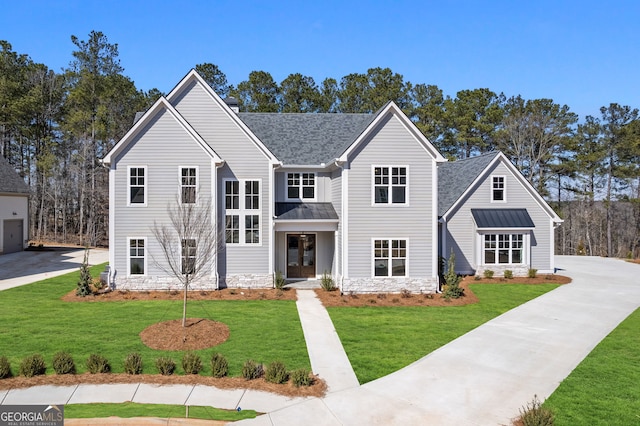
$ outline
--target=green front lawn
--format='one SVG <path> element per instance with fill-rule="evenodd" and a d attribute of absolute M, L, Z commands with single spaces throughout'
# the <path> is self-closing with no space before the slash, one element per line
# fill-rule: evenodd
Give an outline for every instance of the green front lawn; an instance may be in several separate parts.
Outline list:
<path fill-rule="evenodd" d="M 576 368 L 544 403 L 544 407 L 549 408 L 555 413 L 556 425 L 640 425 L 640 308 L 625 320 L 602 341 Z"/>
<path fill-rule="evenodd" d="M 60 297 L 75 289 L 79 272 L 69 274 L 0 292 L 0 355 L 9 358 L 14 375 L 18 373 L 20 360 L 37 352 L 43 355 L 48 366 L 47 373 L 52 373 L 51 361 L 54 354 L 62 350 L 69 352 L 74 358 L 79 373 L 86 372 L 85 361 L 91 353 L 101 354 L 109 360 L 114 373 L 123 372 L 123 361 L 129 352 L 138 352 L 142 355 L 145 373 L 156 374 L 155 360 L 161 356 L 171 356 L 179 366 L 183 353 L 149 349 L 141 341 L 138 334 L 149 325 L 182 317 L 182 301 L 168 301 L 160 300 L 93 303 L 75 302 L 63 302 Z M 305 342 L 294 301 L 194 301 L 188 302 L 188 316 L 210 319 L 228 324 L 231 337 L 224 343 L 215 347 L 215 351 L 224 354 L 229 360 L 229 376 L 240 376 L 243 363 L 248 359 L 266 363 L 277 360 L 282 361 L 288 369 L 310 368 Z M 196 351 L 202 356 L 205 376 L 210 373 L 209 359 L 214 349 Z M 96 277 L 105 265 L 92 267 L 92 275 Z M 177 374 L 183 371 L 178 366 Z"/>
<path fill-rule="evenodd" d="M 142 417 L 171 418 L 177 419 L 186 417 L 187 412 L 187 408 L 183 405 L 140 404 L 136 403 L 127 402 L 118 404 L 108 403 L 80 404 L 72 404 L 64 406 L 64 415 L 65 419 L 79 418 L 105 418 L 113 416 L 123 418 Z M 256 417 L 257 413 L 252 410 L 244 410 L 240 411 L 230 410 L 224 410 L 211 407 L 199 406 L 192 406 L 188 408 L 188 418 L 195 419 L 226 421 L 232 422 Z"/>
<path fill-rule="evenodd" d="M 493 318 L 515 307 L 556 288 L 555 284 L 528 285 L 506 284 L 473 284 L 469 286 L 479 299 L 479 303 L 470 305 L 445 307 L 331 307 L 328 311 L 357 376 L 361 384 L 377 379 L 400 369 Z"/>

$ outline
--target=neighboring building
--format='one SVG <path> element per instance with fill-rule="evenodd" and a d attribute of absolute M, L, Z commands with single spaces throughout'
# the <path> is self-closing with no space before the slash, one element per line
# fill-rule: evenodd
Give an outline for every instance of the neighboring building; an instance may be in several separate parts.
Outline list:
<path fill-rule="evenodd" d="M 191 203 L 206 198 L 214 199 L 211 223 L 225 239 L 225 249 L 219 252 L 211 266 L 209 279 L 198 282 L 198 288 L 241 287 L 272 287 L 274 276 L 279 270 L 287 279 L 315 279 L 328 272 L 343 292 L 433 292 L 438 290 L 438 258 L 456 243 L 439 241 L 440 235 L 465 237 L 446 220 L 461 218 L 469 213 L 468 209 L 504 207 L 537 208 L 538 200 L 552 213 L 535 191 L 529 194 L 533 203 L 492 205 L 490 198 L 484 205 L 473 204 L 471 192 L 483 187 L 473 179 L 450 190 L 449 196 L 463 199 L 464 208 L 453 199 L 445 210 L 437 194 L 449 191 L 439 181 L 439 167 L 450 165 L 392 101 L 374 114 L 302 114 L 238 113 L 236 103 L 223 101 L 193 69 L 166 97 L 160 98 L 102 160 L 110 169 L 110 249 L 111 283 L 117 287 L 135 289 L 166 288 L 179 285 L 152 262 L 162 259 L 160 248 L 151 231 L 155 223 L 167 222 L 167 206 L 176 200 L 177 194 L 191 194 L 181 202 Z M 553 238 L 543 249 L 537 223 L 520 231 L 530 236 L 522 244 L 537 242 L 549 262 L 540 263 L 536 248 L 508 258 L 515 273 L 530 268 L 553 270 Z M 474 244 L 460 250 L 459 271 L 469 273 L 482 268 Z M 503 164 L 499 172 L 515 195 L 515 182 L 524 181 L 514 167 Z M 496 168 L 495 162 L 488 162 L 476 177 Z M 531 220 L 540 220 L 537 211 L 530 214 Z"/>
<path fill-rule="evenodd" d="M 28 219 L 29 189 L 23 179 L 18 175 L 13 167 L 0 155 L 0 254 L 5 254 L 13 252 L 21 251 L 25 248 L 29 238 Z"/>

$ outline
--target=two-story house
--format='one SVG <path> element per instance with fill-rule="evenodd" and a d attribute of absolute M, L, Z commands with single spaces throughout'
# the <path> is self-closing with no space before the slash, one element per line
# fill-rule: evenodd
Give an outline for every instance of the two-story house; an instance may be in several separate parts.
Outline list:
<path fill-rule="evenodd" d="M 217 230 L 224 248 L 216 253 L 206 277 L 193 285 L 198 288 L 245 287 L 272 287 L 277 271 L 287 279 L 315 279 L 327 272 L 343 292 L 363 292 L 438 291 L 438 256 L 457 249 L 459 270 L 468 274 L 484 268 L 490 258 L 480 240 L 491 234 L 504 246 L 503 235 L 508 235 L 509 247 L 522 244 L 519 258 L 514 248 L 506 259 L 499 249 L 496 253 L 496 269 L 553 271 L 553 238 L 547 239 L 559 219 L 502 154 L 481 158 L 485 168 L 451 187 L 443 182 L 456 173 L 436 149 L 394 103 L 390 102 L 374 114 L 303 114 L 239 113 L 232 101 L 221 99 L 193 69 L 167 96 L 159 99 L 102 160 L 110 168 L 110 248 L 111 284 L 118 288 L 157 289 L 179 285 L 158 266 L 163 256 L 151 230 L 155 223 L 168 221 L 167 207 L 171 202 L 197 203 L 202 199 L 212 199 L 211 226 Z M 546 238 L 537 237 L 538 222 L 515 228 L 509 223 L 499 230 L 488 213 L 491 228 L 477 222 L 477 209 L 504 210 L 508 208 L 529 211 L 529 219 L 544 222 Z M 476 202 L 475 194 L 490 190 L 494 177 L 501 177 L 505 198 L 502 204 Z M 444 203 L 439 197 L 443 192 L 448 194 Z M 464 244 L 456 244 L 457 238 L 466 239 Z"/>

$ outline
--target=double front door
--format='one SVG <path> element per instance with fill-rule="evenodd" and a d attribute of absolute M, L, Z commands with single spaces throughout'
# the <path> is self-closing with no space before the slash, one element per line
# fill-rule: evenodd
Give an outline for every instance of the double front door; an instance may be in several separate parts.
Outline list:
<path fill-rule="evenodd" d="M 289 234 L 287 237 L 287 278 L 315 278 L 316 274 L 316 236 L 308 234 Z"/>

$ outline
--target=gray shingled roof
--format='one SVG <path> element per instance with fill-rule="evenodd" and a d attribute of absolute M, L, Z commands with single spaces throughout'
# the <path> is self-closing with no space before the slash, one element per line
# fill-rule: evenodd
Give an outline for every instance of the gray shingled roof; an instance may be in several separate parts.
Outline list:
<path fill-rule="evenodd" d="M 0 155 L 0 193 L 18 193 L 27 194 L 30 192 L 28 187 L 22 178 L 18 175 L 13 167 Z"/>
<path fill-rule="evenodd" d="M 324 163 L 328 163 L 341 155 L 355 140 L 375 118 L 376 114 L 293 113 L 238 113 L 239 117 L 279 160 L 288 165 L 318 165 Z"/>
<path fill-rule="evenodd" d="M 438 183 L 439 205 L 438 212 L 439 216 L 444 215 L 462 195 L 474 181 L 486 168 L 489 164 L 498 154 L 498 152 L 492 152 L 486 154 L 457 161 L 441 163 L 438 166 Z"/>
<path fill-rule="evenodd" d="M 525 208 L 498 208 L 494 209 L 470 209 L 478 228 L 535 228 L 535 225 L 530 216 Z"/>
<path fill-rule="evenodd" d="M 338 220 L 338 216 L 332 204 L 330 203 L 276 203 L 275 211 L 276 219 L 279 220 Z"/>

